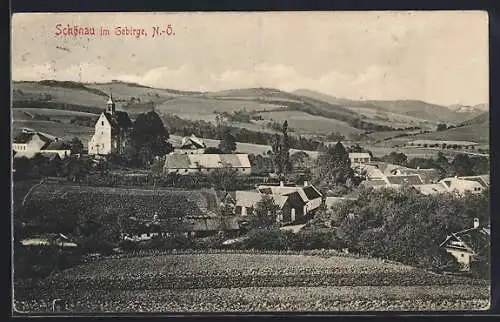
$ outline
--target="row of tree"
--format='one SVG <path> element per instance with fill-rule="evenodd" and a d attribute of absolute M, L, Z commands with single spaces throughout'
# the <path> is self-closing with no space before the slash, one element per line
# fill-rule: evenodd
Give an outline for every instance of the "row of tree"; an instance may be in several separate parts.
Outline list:
<path fill-rule="evenodd" d="M 470 156 L 466 154 L 460 153 L 456 155 L 451 159 L 447 158 L 445 154 L 441 152 L 437 153 L 436 157 L 423 158 L 419 157 L 408 159 L 408 157 L 403 153 L 393 151 L 389 154 L 382 157 L 381 160 L 390 163 L 405 166 L 412 168 L 433 169 L 439 170 L 443 176 L 463 176 L 487 174 L 490 170 L 489 159 L 483 156 Z"/>

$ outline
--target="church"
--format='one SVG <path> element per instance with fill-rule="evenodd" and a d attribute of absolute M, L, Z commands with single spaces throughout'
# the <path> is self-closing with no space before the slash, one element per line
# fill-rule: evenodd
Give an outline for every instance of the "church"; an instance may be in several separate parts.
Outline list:
<path fill-rule="evenodd" d="M 112 153 L 123 154 L 130 143 L 130 134 L 132 127 L 132 122 L 127 113 L 122 111 L 116 111 L 116 106 L 111 93 L 106 104 L 106 109 L 100 116 L 95 125 L 95 131 L 88 145 L 88 155 L 108 155 Z"/>

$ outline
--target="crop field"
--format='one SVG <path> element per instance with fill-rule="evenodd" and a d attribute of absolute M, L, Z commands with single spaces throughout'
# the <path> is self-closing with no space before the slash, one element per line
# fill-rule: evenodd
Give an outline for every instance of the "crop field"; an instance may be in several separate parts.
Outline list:
<path fill-rule="evenodd" d="M 289 311 L 402 310 L 483 309 L 489 306 L 489 282 L 480 280 L 431 274 L 408 266 L 384 262 L 380 260 L 339 256 L 327 257 L 295 255 L 220 254 L 188 254 L 121 258 L 106 258 L 71 268 L 44 280 L 37 286 L 18 287 L 15 292 L 16 308 L 21 311 L 45 311 L 53 298 L 62 298 L 65 302 L 64 310 L 84 312 L 98 311 L 117 312 L 137 311 L 158 312 L 247 311 Z"/>
<path fill-rule="evenodd" d="M 15 89 L 21 90 L 21 94 L 14 94 L 14 99 L 24 100 L 33 99 L 40 99 L 42 95 L 49 95 L 52 97 L 51 101 L 54 102 L 72 104 L 87 106 L 94 106 L 99 107 L 105 105 L 107 98 L 104 93 L 99 94 L 88 91 L 84 89 L 72 88 L 66 88 L 58 86 L 50 86 L 42 85 L 38 83 L 27 82 L 25 83 L 19 83 L 15 84 Z"/>
<path fill-rule="evenodd" d="M 93 117 L 97 118 L 97 114 L 90 113 L 77 111 L 67 110 L 56 109 L 38 108 L 35 109 L 31 108 L 17 108 L 13 110 L 15 114 L 13 115 L 14 119 L 18 119 L 15 117 L 22 114 L 26 115 L 26 113 L 30 114 L 41 115 L 51 117 L 65 117 L 78 116 Z"/>
<path fill-rule="evenodd" d="M 24 128 L 29 128 L 33 129 L 37 131 L 45 132 L 63 139 L 70 139 L 74 137 L 78 137 L 85 145 L 89 141 L 92 136 L 94 132 L 94 128 L 81 126 L 72 124 L 67 124 L 49 121 L 37 120 L 18 120 L 14 119 L 12 123 L 12 130 L 15 135 L 20 132 Z"/>
<path fill-rule="evenodd" d="M 272 104 L 262 103 L 254 101 L 234 100 L 222 100 L 198 97 L 180 97 L 166 101 L 155 108 L 160 113 L 171 113 L 177 115 L 182 118 L 192 120 L 198 120 L 215 121 L 215 111 L 224 112 L 231 112 L 244 109 L 248 111 L 257 111 L 277 108 L 279 106 Z"/>
<path fill-rule="evenodd" d="M 166 217 L 202 214 L 205 209 L 214 209 L 216 202 L 214 193 L 208 193 L 204 190 L 159 189 L 135 188 L 121 188 L 81 186 L 66 184 L 44 184 L 33 190 L 26 204 L 29 209 L 37 209 L 34 213 L 29 212 L 25 215 L 29 217 L 38 214 L 45 214 L 49 217 L 56 213 L 68 213 L 73 215 L 109 212 L 129 212 L 133 209 L 138 211 L 137 216 L 149 216 L 157 211 Z M 57 206 L 57 210 L 53 209 Z"/>
<path fill-rule="evenodd" d="M 302 134 L 328 134 L 332 132 L 339 132 L 344 135 L 347 135 L 351 133 L 359 133 L 363 131 L 352 127 L 348 124 L 344 122 L 330 118 L 312 115 L 301 111 L 275 111 L 271 112 L 260 113 L 265 120 L 273 120 L 281 123 L 287 120 L 290 127 L 296 132 Z"/>

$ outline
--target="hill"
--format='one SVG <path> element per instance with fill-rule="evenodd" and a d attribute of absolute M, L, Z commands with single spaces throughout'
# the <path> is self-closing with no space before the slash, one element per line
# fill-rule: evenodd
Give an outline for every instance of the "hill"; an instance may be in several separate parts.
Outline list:
<path fill-rule="evenodd" d="M 435 125 L 437 122 L 458 123 L 475 116 L 482 112 L 485 108 L 484 104 L 480 104 L 471 109 L 466 110 L 429 103 L 423 101 L 415 100 L 354 100 L 339 98 L 315 91 L 302 89 L 292 92 L 298 95 L 306 96 L 325 101 L 332 104 L 336 104 L 347 107 L 367 116 L 370 117 L 368 113 L 386 117 L 389 120 L 399 118 L 395 115 L 410 117 L 407 121 L 413 121 L 417 123 L 424 123 L 429 122 Z M 392 113 L 396 115 L 387 114 L 385 113 Z"/>
<path fill-rule="evenodd" d="M 488 111 L 483 113 L 482 113 L 473 118 L 468 120 L 461 123 L 461 125 L 471 125 L 475 124 L 487 126 L 489 127 L 490 120 L 490 116 Z"/>

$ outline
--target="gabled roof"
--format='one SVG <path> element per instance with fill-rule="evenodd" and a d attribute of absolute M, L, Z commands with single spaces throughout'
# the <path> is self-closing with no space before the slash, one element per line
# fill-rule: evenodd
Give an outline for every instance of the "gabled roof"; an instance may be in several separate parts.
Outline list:
<path fill-rule="evenodd" d="M 423 184 L 423 182 L 419 175 L 415 174 L 413 175 L 390 175 L 386 176 L 387 179 L 390 184 L 396 184 L 400 185 L 404 184 L 415 185 Z"/>
<path fill-rule="evenodd" d="M 258 192 L 250 191 L 236 191 L 235 194 L 236 204 L 234 205 L 238 206 L 250 208 L 255 207 L 257 203 L 261 201 L 264 194 Z M 281 209 L 285 204 L 288 199 L 288 195 L 277 195 L 273 194 L 268 196 L 272 197 L 276 205 Z"/>
<path fill-rule="evenodd" d="M 14 143 L 20 144 L 24 144 L 29 142 L 36 136 L 38 136 L 43 142 L 48 143 L 49 143 L 55 140 L 55 137 L 49 134 L 43 133 L 44 132 L 39 132 L 28 130 L 24 130 L 20 133 L 14 139 Z"/>
<path fill-rule="evenodd" d="M 478 175 L 476 176 L 468 176 L 458 177 L 458 179 L 468 180 L 471 181 L 475 181 L 482 185 L 485 189 L 486 188 L 490 186 L 490 176 L 488 175 Z"/>
<path fill-rule="evenodd" d="M 448 190 L 444 183 L 432 183 L 434 184 L 429 184 L 413 185 L 413 189 L 414 188 L 421 193 L 425 195 L 430 195 L 435 194 L 444 193 L 448 192 Z"/>
<path fill-rule="evenodd" d="M 43 150 L 70 150 L 71 148 L 69 144 L 65 142 L 57 140 L 55 141 L 53 141 L 47 145 L 43 147 Z"/>
<path fill-rule="evenodd" d="M 249 163 L 248 155 L 244 154 L 169 154 L 165 156 L 165 168 L 172 169 L 187 169 L 210 168 L 208 169 L 229 167 L 230 168 L 251 168 L 250 161 Z"/>
<path fill-rule="evenodd" d="M 301 198 L 305 203 L 309 202 L 311 200 L 323 197 L 321 193 L 313 186 L 299 187 L 301 186 L 281 186 L 265 185 L 261 185 L 257 187 L 258 191 L 262 193 L 276 195 L 288 195 L 297 192 Z"/>
<path fill-rule="evenodd" d="M 464 248 L 472 253 L 481 254 L 485 251 L 488 251 L 490 247 L 490 229 L 485 227 L 477 227 L 468 229 L 454 233 L 447 237 L 440 245 L 442 247 L 455 247 Z M 459 246 L 455 246 L 452 242 L 460 242 Z"/>
<path fill-rule="evenodd" d="M 123 128 L 127 129 L 131 127 L 132 126 L 132 122 L 127 112 L 120 111 L 116 111 L 112 114 L 111 114 L 107 112 L 103 112 L 104 115 L 108 121 L 114 129 Z"/>
<path fill-rule="evenodd" d="M 460 192 L 468 190 L 472 191 L 476 188 L 483 188 L 483 184 L 482 186 L 479 182 L 472 180 L 466 180 L 455 177 L 448 177 L 450 178 L 445 178 L 439 181 L 446 185 L 450 191 L 456 190 Z"/>
<path fill-rule="evenodd" d="M 349 157 L 350 159 L 353 158 L 371 158 L 370 154 L 365 152 L 351 152 L 353 153 L 349 153 Z"/>

